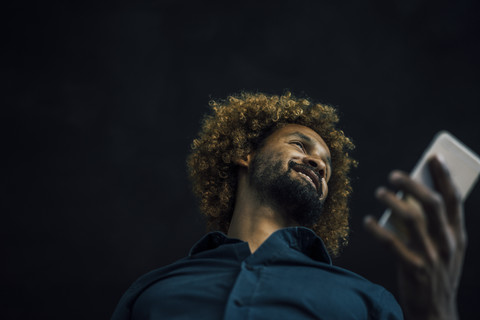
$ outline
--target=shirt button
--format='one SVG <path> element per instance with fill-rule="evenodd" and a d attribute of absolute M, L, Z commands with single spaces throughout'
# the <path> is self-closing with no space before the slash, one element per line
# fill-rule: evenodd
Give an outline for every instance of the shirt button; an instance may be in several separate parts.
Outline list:
<path fill-rule="evenodd" d="M 250 271 L 253 271 L 254 270 L 253 266 L 249 265 L 250 264 L 245 264 L 245 268 Z"/>
<path fill-rule="evenodd" d="M 243 305 L 242 301 L 238 299 L 235 299 L 234 302 L 235 305 L 240 307 L 241 306 Z"/>

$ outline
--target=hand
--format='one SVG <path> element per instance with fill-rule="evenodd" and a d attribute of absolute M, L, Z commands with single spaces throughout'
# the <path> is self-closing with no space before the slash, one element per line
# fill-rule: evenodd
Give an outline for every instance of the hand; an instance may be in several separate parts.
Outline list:
<path fill-rule="evenodd" d="M 390 181 L 394 186 L 418 201 L 421 206 L 416 206 L 404 200 L 397 198 L 394 193 L 382 187 L 377 190 L 376 197 L 384 204 L 392 209 L 392 214 L 401 219 L 405 224 L 410 232 L 408 242 L 400 239 L 397 235 L 382 227 L 371 217 L 366 217 L 365 226 L 376 238 L 387 245 L 396 255 L 398 262 L 398 277 L 400 302 L 406 319 L 458 319 L 456 296 L 460 279 L 466 247 L 467 239 L 464 221 L 463 204 L 446 167 L 438 158 L 434 157 L 429 162 L 429 167 L 436 190 L 432 190 L 414 181 L 407 174 L 394 170 L 390 175 Z"/>

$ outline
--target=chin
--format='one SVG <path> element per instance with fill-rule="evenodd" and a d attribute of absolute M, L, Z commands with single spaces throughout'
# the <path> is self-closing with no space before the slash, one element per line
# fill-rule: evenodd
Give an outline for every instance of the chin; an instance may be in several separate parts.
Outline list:
<path fill-rule="evenodd" d="M 295 176 L 291 167 L 288 170 L 282 169 L 283 165 L 281 161 L 275 162 L 260 158 L 255 158 L 252 166 L 251 177 L 251 182 L 255 187 L 261 200 L 265 202 L 269 202 L 282 209 L 287 215 L 290 220 L 296 221 L 300 226 L 311 227 L 319 221 L 322 213 L 324 200 L 321 199 L 316 189 L 308 182 Z"/>
<path fill-rule="evenodd" d="M 318 222 L 322 214 L 324 201 L 319 197 L 317 192 L 310 185 L 306 185 L 305 182 L 291 179 L 278 179 L 271 190 L 271 196 L 276 203 L 281 207 L 285 209 L 289 218 L 297 222 L 300 226 L 311 227 Z"/>

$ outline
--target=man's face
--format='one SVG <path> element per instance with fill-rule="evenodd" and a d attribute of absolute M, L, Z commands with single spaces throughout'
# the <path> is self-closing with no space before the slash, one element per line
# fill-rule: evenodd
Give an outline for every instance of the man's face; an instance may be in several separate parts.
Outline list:
<path fill-rule="evenodd" d="M 305 126 L 290 124 L 277 130 L 267 137 L 262 147 L 254 154 L 251 165 L 250 178 L 252 185 L 257 191 L 262 201 L 270 202 L 287 213 L 288 217 L 301 225 L 309 227 L 314 225 L 318 220 L 322 211 L 323 204 L 328 194 L 328 184 L 331 174 L 330 151 L 321 137 L 313 130 Z"/>

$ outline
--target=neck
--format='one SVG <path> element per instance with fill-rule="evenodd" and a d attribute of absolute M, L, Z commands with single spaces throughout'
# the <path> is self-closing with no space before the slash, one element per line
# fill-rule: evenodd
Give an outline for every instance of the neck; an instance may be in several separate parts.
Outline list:
<path fill-rule="evenodd" d="M 287 218 L 285 214 L 273 206 L 258 199 L 256 192 L 245 185 L 246 181 L 243 181 L 240 177 L 238 186 L 234 211 L 228 232 L 228 237 L 236 238 L 248 242 L 251 252 L 255 252 L 266 239 L 274 232 L 280 229 L 293 225 Z"/>

